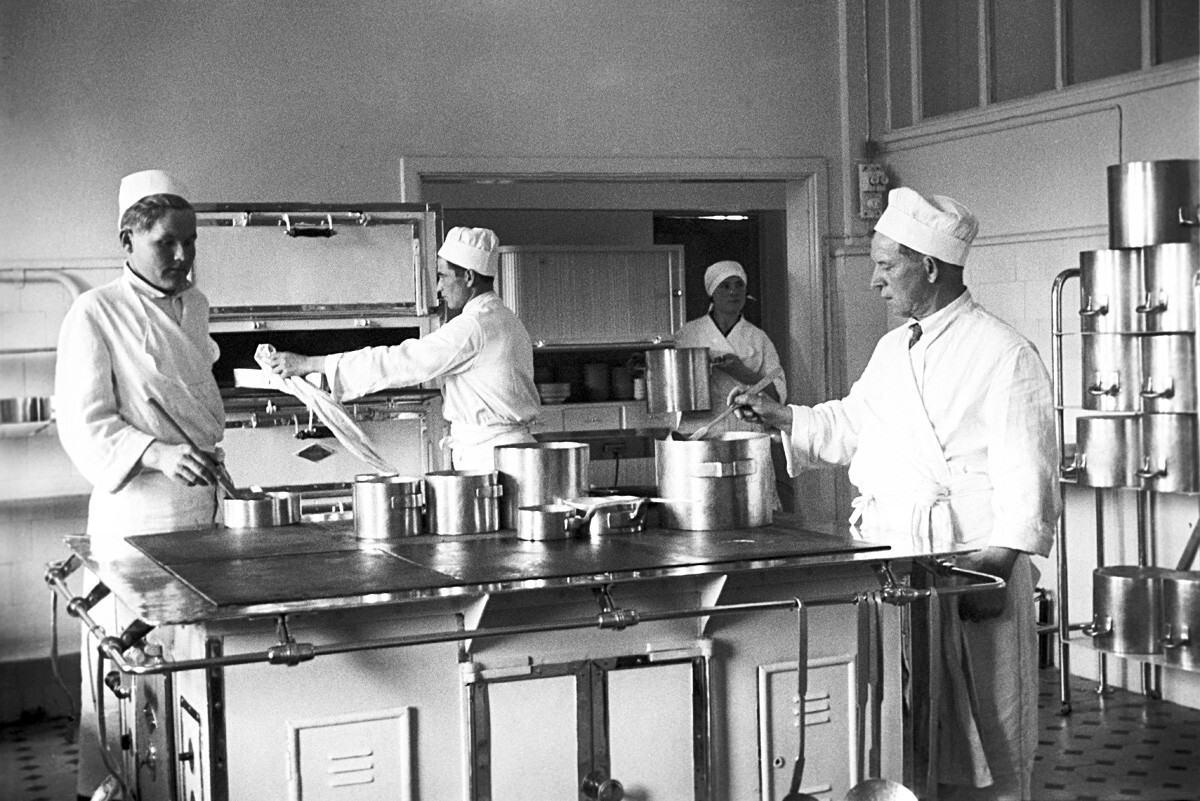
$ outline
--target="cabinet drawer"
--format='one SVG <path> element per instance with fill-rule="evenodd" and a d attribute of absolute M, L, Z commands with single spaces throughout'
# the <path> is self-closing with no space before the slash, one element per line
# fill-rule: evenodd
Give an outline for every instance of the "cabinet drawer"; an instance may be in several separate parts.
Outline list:
<path fill-rule="evenodd" d="M 621 406 L 606 406 L 597 408 L 577 407 L 562 410 L 562 430 L 568 431 L 581 430 L 612 429 L 620 428 L 622 423 Z"/>
<path fill-rule="evenodd" d="M 533 434 L 544 432 L 557 431 L 563 431 L 563 414 L 564 410 L 560 408 L 548 408 L 543 404 L 538 418 L 531 425 L 530 429 Z"/>

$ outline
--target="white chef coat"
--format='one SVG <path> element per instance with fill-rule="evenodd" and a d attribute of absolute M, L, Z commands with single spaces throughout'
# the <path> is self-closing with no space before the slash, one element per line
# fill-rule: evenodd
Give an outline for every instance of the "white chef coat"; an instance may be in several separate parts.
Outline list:
<path fill-rule="evenodd" d="M 707 347 L 712 357 L 729 354 L 736 356 L 746 368 L 762 377 L 781 365 L 776 349 L 764 331 L 743 318 L 739 319 L 727 335 L 723 335 L 709 313 L 684 324 L 674 335 L 676 346 L 682 348 Z M 696 430 L 718 415 L 726 408 L 728 395 L 739 384 L 729 373 L 715 367 L 709 376 L 710 408 L 707 412 L 688 412 L 683 415 L 679 429 L 683 434 Z M 764 431 L 762 424 L 741 420 L 731 415 L 711 430 L 712 435 L 733 431 Z M 782 373 L 773 382 L 781 402 L 786 402 L 787 394 L 786 381 Z"/>
<path fill-rule="evenodd" d="M 947 307 L 920 321 L 923 337 L 909 350 L 910 329 L 902 326 L 884 335 L 848 397 L 810 407 L 792 407 L 792 435 L 785 439 L 789 474 L 820 463 L 850 464 L 849 477 L 862 493 L 854 502 L 863 537 L 925 553 L 1001 546 L 1021 551 L 1008 589 L 1009 607 L 1001 619 L 979 623 L 960 622 L 952 612 L 942 615 L 944 648 L 964 648 L 976 672 L 947 670 L 948 698 L 968 698 L 963 682 L 972 687 L 978 703 L 974 714 L 947 717 L 943 724 L 943 743 L 963 747 L 982 760 L 942 759 L 940 779 L 946 783 L 983 785 L 1017 776 L 1027 791 L 1036 733 L 1036 659 L 1029 554 L 1048 555 L 1061 505 L 1056 475 L 1059 461 L 1049 376 L 1034 346 L 964 293 Z"/>
<path fill-rule="evenodd" d="M 456 469 L 494 469 L 492 451 L 496 445 L 534 441 L 528 429 L 541 410 L 533 375 L 532 342 L 523 324 L 494 292 L 486 292 L 466 302 L 461 314 L 428 335 L 393 346 L 380 346 L 327 356 L 324 367 L 334 397 L 340 401 L 389 388 L 409 387 L 429 381 L 439 382 L 444 396 L 443 415 L 450 424 L 450 441 Z"/>

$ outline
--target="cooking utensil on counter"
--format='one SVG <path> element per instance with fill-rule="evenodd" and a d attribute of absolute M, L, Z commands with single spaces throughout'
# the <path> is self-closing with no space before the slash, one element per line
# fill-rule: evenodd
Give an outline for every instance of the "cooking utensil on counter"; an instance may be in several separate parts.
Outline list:
<path fill-rule="evenodd" d="M 422 479 L 385 473 L 356 475 L 352 491 L 356 535 L 358 539 L 384 541 L 418 535 L 423 532 L 423 510 L 425 502 L 424 483 Z"/>
<path fill-rule="evenodd" d="M 231 499 L 243 499 L 242 495 L 234 483 L 223 463 L 213 457 L 213 461 L 216 466 L 216 476 L 220 489 Z M 156 398 L 150 397 L 148 402 L 187 444 L 194 449 L 206 453 L 200 449 L 187 433 L 173 418 Z M 246 500 L 262 501 L 261 497 L 246 498 Z M 298 519 L 298 509 L 296 517 Z"/>
<path fill-rule="evenodd" d="M 688 440 L 699 440 L 706 436 L 711 429 L 734 412 L 737 407 L 729 404 L 720 414 L 708 423 L 687 436 Z M 743 394 L 753 395 L 761 392 L 784 372 L 781 366 L 772 370 L 760 380 L 748 388 Z"/>
<path fill-rule="evenodd" d="M 300 521 L 302 494 L 293 492 L 250 492 L 238 496 L 222 499 L 222 506 L 224 524 L 227 528 L 240 529 L 273 527 L 291 525 Z"/>
<path fill-rule="evenodd" d="M 428 533 L 450 535 L 492 532 L 500 528 L 499 500 L 504 492 L 497 471 L 456 471 L 432 471 L 425 475 L 425 504 Z"/>
<path fill-rule="evenodd" d="M 604 497 L 591 496 L 580 498 L 564 499 L 563 503 L 592 514 L 586 529 L 593 538 L 620 533 L 636 533 L 644 530 L 650 499 L 638 496 L 625 496 L 615 495 Z"/>
<path fill-rule="evenodd" d="M 658 496 L 663 499 L 660 509 L 663 527 L 686 530 L 722 530 L 763 526 L 771 523 L 774 474 L 771 466 L 769 434 L 755 432 L 731 432 L 697 441 L 655 440 L 655 462 Z"/>
<path fill-rule="evenodd" d="M 529 541 L 548 541 L 565 540 L 571 538 L 592 519 L 595 507 L 585 512 L 572 505 L 563 503 L 523 506 L 518 509 L 517 535 L 519 539 Z"/>
<path fill-rule="evenodd" d="M 581 497 L 588 494 L 590 454 L 590 446 L 585 443 L 565 441 L 522 443 L 497 446 L 494 451 L 494 461 L 503 489 L 501 503 L 503 528 L 518 529 L 519 511 L 521 507 L 558 502 L 560 498 Z"/>

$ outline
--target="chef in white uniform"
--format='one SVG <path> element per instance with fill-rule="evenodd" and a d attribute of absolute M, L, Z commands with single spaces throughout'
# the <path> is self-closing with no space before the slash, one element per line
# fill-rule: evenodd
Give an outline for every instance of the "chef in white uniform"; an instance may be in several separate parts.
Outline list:
<path fill-rule="evenodd" d="M 498 239 L 493 231 L 484 228 L 452 227 L 438 253 L 438 290 L 448 307 L 461 313 L 429 335 L 393 346 L 380 346 L 326 356 L 307 356 L 281 351 L 268 358 L 267 363 L 281 377 L 323 371 L 336 400 L 350 399 L 381 390 L 414 386 L 430 381 L 440 384 L 443 394 L 443 415 L 450 424 L 449 444 L 455 470 L 493 470 L 495 446 L 534 441 L 529 428 L 540 412 L 540 401 L 534 381 L 532 341 L 523 324 L 492 289 L 498 269 Z"/>
<path fill-rule="evenodd" d="M 978 225 L 972 213 L 954 200 L 901 188 L 889 192 L 889 204 L 876 227 L 871 248 L 873 282 L 893 314 L 908 321 L 884 336 L 847 397 L 809 407 L 785 407 L 764 396 L 737 395 L 731 400 L 785 432 L 790 473 L 821 464 L 849 464 L 849 477 L 862 494 L 854 501 L 853 528 L 863 537 L 920 553 L 973 550 L 956 558 L 959 565 L 1006 579 L 1006 590 L 947 597 L 931 613 L 939 623 L 941 658 L 933 661 L 934 736 L 930 737 L 927 798 L 1028 799 L 1037 733 L 1037 651 L 1033 597 L 1035 578 L 1029 554 L 1048 555 L 1060 507 L 1051 386 L 1045 366 L 1032 344 L 973 300 L 963 281 L 963 266 Z"/>
<path fill-rule="evenodd" d="M 741 263 L 724 259 L 711 265 L 705 270 L 704 287 L 711 300 L 710 309 L 705 315 L 689 321 L 674 334 L 675 343 L 678 348 L 708 348 L 714 369 L 710 377 L 710 410 L 706 412 L 685 412 L 678 427 L 681 433 L 687 433 L 703 426 L 726 408 L 726 401 L 731 391 L 741 385 L 752 385 L 781 365 L 777 351 L 765 332 L 745 319 L 742 314 L 747 298 L 747 275 Z M 711 435 L 734 431 L 762 431 L 762 425 L 748 420 L 740 420 L 730 416 L 710 430 Z M 786 403 L 787 389 L 785 377 L 781 373 L 767 390 L 775 399 Z"/>
<path fill-rule="evenodd" d="M 83 293 L 66 313 L 58 340 L 55 389 L 57 428 L 60 442 L 76 467 L 94 487 L 89 503 L 88 530 L 95 553 L 117 546 L 126 535 L 212 526 L 217 507 L 215 494 L 217 447 L 224 430 L 224 409 L 211 368 L 219 352 L 209 336 L 207 298 L 192 285 L 197 220 L 182 183 L 162 170 L 146 170 L 124 177 L 119 190 L 118 235 L 127 259 L 117 280 Z M 88 663 L 95 660 L 85 631 L 83 646 L 83 706 L 81 718 L 79 794 L 89 796 L 107 775 L 98 748 Z M 157 400 L 189 435 L 197 447 L 188 446 L 148 400 Z M 121 626 L 111 597 L 92 610 L 106 625 Z"/>

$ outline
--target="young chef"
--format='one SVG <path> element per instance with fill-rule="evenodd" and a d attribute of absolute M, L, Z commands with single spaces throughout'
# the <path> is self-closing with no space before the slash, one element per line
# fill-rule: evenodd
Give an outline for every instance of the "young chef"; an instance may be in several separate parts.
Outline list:
<path fill-rule="evenodd" d="M 119 190 L 118 235 L 127 257 L 120 278 L 82 294 L 67 312 L 59 334 L 55 388 L 57 427 L 60 442 L 77 468 L 92 485 L 87 526 L 94 552 L 130 534 L 171 531 L 212 525 L 217 506 L 215 494 L 216 444 L 223 436 L 224 412 L 212 369 L 218 349 L 209 336 L 207 299 L 192 285 L 196 238 L 196 217 L 182 183 L 162 170 L 147 170 L 124 177 Z M 89 797 L 107 775 L 98 745 L 89 662 L 93 660 L 86 630 L 83 642 L 83 685 L 78 792 Z M 182 443 L 177 433 L 151 404 L 151 398 L 162 405 L 198 447 Z M 92 610 L 99 619 L 117 627 L 115 606 L 109 598 Z"/>
<path fill-rule="evenodd" d="M 541 409 L 533 377 L 532 342 L 523 324 L 492 289 L 498 268 L 498 239 L 493 231 L 480 228 L 452 227 L 438 253 L 438 291 L 449 308 L 462 313 L 429 335 L 393 346 L 367 348 L 328 356 L 308 356 L 278 351 L 267 362 L 281 377 L 324 371 L 334 397 L 342 401 L 385 389 L 414 386 L 429 381 L 439 381 L 442 387 L 445 419 L 451 423 L 449 441 L 455 470 L 494 470 L 493 449 L 499 445 L 534 441 L 529 428 Z"/>
<path fill-rule="evenodd" d="M 1037 650 L 1033 596 L 1035 579 L 1029 555 L 1049 553 L 1060 505 L 1057 478 L 1058 453 L 1049 376 L 1033 345 L 973 300 L 963 281 L 963 265 L 978 226 L 972 213 L 953 200 L 900 188 L 889 193 L 889 203 L 876 227 L 871 248 L 873 281 L 892 314 L 910 321 L 881 338 L 865 370 L 846 398 L 807 407 L 786 407 L 765 396 L 735 395 L 731 400 L 784 431 L 790 473 L 822 463 L 849 464 L 849 477 L 862 493 L 853 503 L 861 536 L 916 552 L 974 551 L 957 557 L 957 564 L 1006 579 L 1005 591 L 968 594 L 944 600 L 941 614 L 941 692 L 932 692 L 939 732 L 932 760 L 942 799 L 1029 799 L 1037 726 Z"/>

